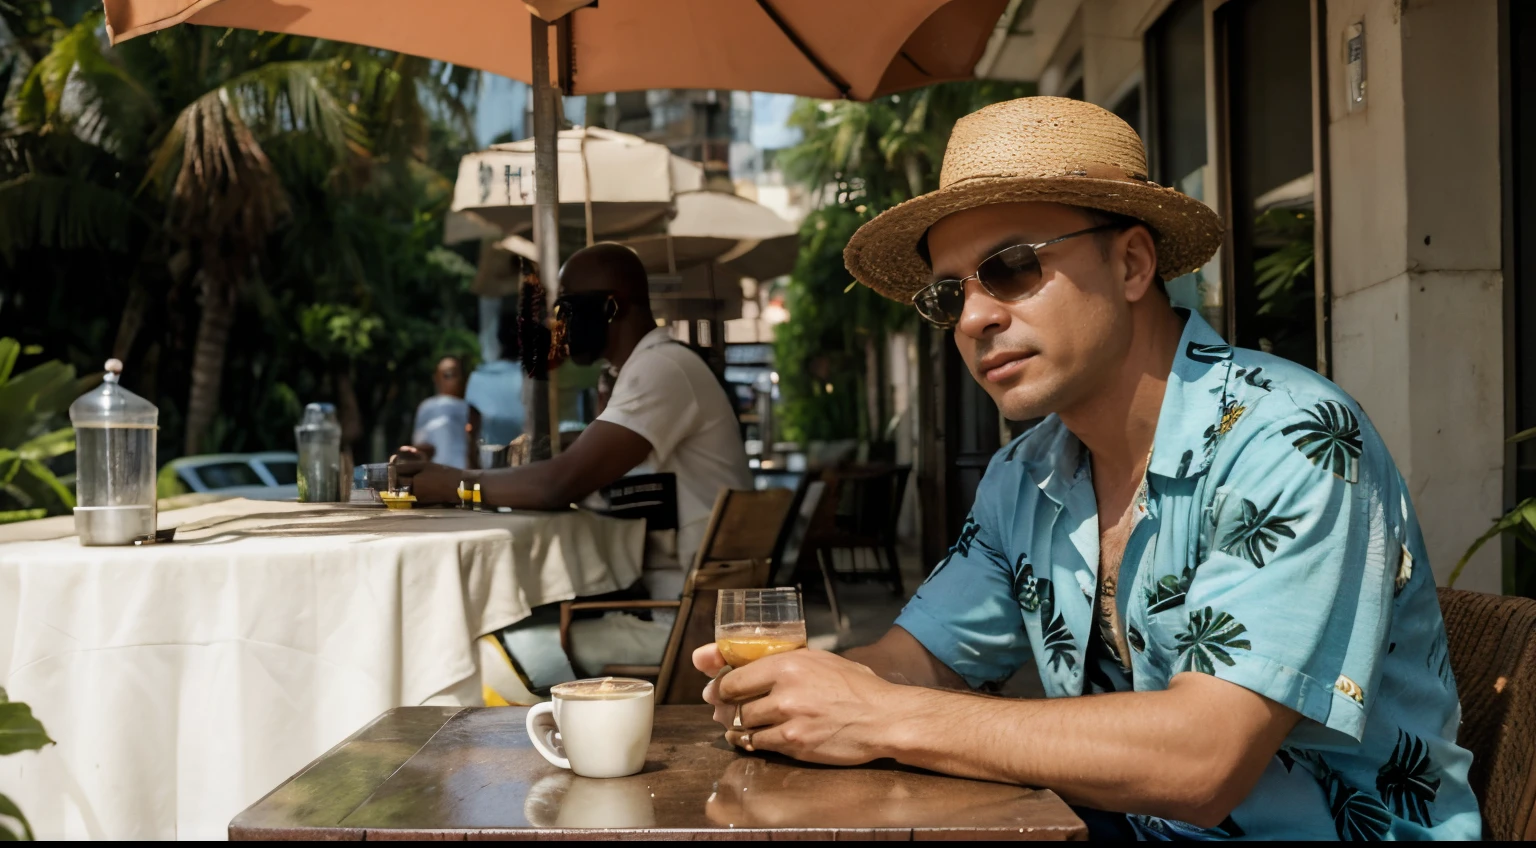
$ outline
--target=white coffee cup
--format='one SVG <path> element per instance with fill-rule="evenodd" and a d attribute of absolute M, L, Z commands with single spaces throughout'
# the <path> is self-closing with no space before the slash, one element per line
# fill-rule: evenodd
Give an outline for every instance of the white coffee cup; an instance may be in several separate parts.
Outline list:
<path fill-rule="evenodd" d="M 621 777 L 638 773 L 643 769 L 652 731 L 654 708 L 654 687 L 650 682 L 624 678 L 598 678 L 558 684 L 551 689 L 552 700 L 532 707 L 526 717 L 527 733 L 536 750 L 552 764 L 584 777 L 597 778 Z"/>

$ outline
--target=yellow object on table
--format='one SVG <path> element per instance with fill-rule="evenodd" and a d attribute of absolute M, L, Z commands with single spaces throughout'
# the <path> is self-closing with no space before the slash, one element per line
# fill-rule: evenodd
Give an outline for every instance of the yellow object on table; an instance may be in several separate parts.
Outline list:
<path fill-rule="evenodd" d="M 411 509 L 417 498 L 412 494 L 408 493 L 386 492 L 382 492 L 378 495 L 388 509 L 395 510 L 400 510 Z"/>

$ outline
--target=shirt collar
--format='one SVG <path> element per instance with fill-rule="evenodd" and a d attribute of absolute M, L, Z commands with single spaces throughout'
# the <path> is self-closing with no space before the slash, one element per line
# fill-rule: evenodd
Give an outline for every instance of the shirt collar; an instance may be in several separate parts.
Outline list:
<path fill-rule="evenodd" d="M 1232 349 L 1201 316 L 1188 310 L 1177 310 L 1186 320 L 1161 405 L 1148 472 L 1170 478 L 1191 477 L 1206 470 L 1211 458 L 1204 448 L 1210 436 L 1220 425 L 1226 403 L 1227 378 L 1232 360 Z M 1011 449 L 1007 460 L 1020 459 L 1041 491 L 1059 505 L 1064 504 L 1073 486 L 1087 475 L 1086 454 L 1080 442 L 1053 413 Z"/>
<path fill-rule="evenodd" d="M 1204 472 L 1210 464 L 1211 454 L 1207 447 L 1213 444 L 1231 400 L 1228 389 L 1234 351 L 1201 316 L 1188 310 L 1178 309 L 1186 318 L 1160 410 L 1148 472 L 1173 479 L 1195 476 Z"/>

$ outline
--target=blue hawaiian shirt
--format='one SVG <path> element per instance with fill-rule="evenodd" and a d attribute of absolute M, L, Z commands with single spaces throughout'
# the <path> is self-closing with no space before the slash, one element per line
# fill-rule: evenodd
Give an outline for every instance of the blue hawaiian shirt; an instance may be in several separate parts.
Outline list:
<path fill-rule="evenodd" d="M 1200 317 L 1189 313 L 1161 409 L 1148 471 L 1123 559 L 1115 602 L 1129 650 L 1129 672 L 1092 650 L 1100 541 L 1087 450 L 1053 415 L 994 456 L 959 540 L 896 621 L 975 688 L 1002 682 L 1033 657 L 1049 698 L 1105 691 L 1161 691 L 1182 671 L 1216 675 L 1303 715 L 1247 799 L 1215 830 L 1147 816 L 1127 816 L 1127 825 L 1146 838 L 1481 838 L 1481 816 L 1466 779 L 1471 756 L 1455 742 L 1461 714 L 1434 583 L 1406 487 L 1380 437 L 1353 399 L 1317 373 L 1276 357 L 1228 346 Z"/>

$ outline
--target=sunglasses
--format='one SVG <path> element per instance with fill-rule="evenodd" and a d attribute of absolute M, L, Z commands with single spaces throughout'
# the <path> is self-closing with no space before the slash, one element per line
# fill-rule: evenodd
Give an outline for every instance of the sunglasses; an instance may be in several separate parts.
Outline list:
<path fill-rule="evenodd" d="M 939 280 L 925 287 L 913 297 L 912 302 L 922 318 L 940 329 L 950 329 L 958 324 L 964 309 L 966 282 L 974 278 L 989 296 L 1001 302 L 1016 302 L 1033 295 L 1042 279 L 1042 266 L 1037 252 L 1042 248 L 1085 235 L 1123 229 L 1123 224 L 1110 224 L 1089 228 L 1036 244 L 1018 244 L 1007 247 L 989 256 L 979 263 L 975 273 L 964 278 Z"/>

